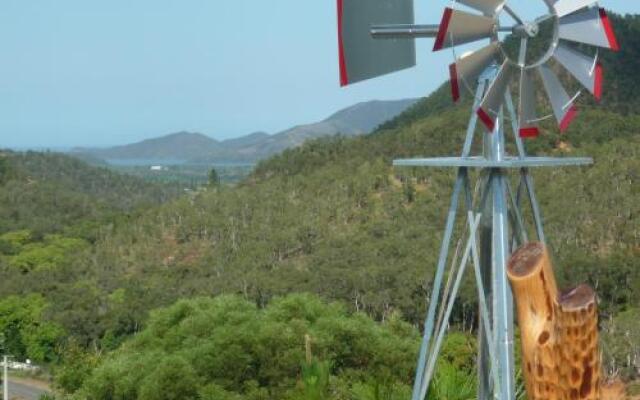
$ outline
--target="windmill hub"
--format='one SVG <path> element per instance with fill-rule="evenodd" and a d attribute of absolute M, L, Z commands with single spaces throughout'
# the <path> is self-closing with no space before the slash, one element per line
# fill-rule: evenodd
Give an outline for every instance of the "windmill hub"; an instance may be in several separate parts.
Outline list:
<path fill-rule="evenodd" d="M 539 34 L 540 30 L 538 23 L 534 21 L 530 22 L 526 22 L 520 25 L 516 25 L 513 29 L 513 33 L 518 36 L 522 38 L 535 38 Z"/>
<path fill-rule="evenodd" d="M 537 36 L 539 32 L 539 27 L 537 23 L 535 22 L 528 22 L 524 24 L 524 29 L 527 35 L 531 38 L 533 38 Z"/>

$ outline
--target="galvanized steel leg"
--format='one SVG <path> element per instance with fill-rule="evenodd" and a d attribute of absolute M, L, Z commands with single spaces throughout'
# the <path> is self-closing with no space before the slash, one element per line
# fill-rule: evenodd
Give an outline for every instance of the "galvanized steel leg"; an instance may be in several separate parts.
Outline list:
<path fill-rule="evenodd" d="M 506 265 L 509 254 L 509 214 L 507 195 L 506 176 L 503 170 L 493 168 L 490 183 L 491 197 L 492 201 L 485 210 L 486 213 L 481 232 L 481 272 L 485 289 L 489 288 L 486 298 L 491 298 L 491 318 L 493 322 L 492 331 L 496 348 L 495 359 L 491 360 L 487 350 L 489 345 L 488 341 L 481 336 L 479 375 L 480 382 L 479 391 L 479 398 L 484 400 L 496 397 L 502 400 L 513 400 L 515 393 L 514 360 L 513 347 L 513 298 L 506 274 Z M 504 121 L 503 110 L 500 111 L 495 130 L 491 133 L 485 134 L 484 140 L 485 158 L 496 161 L 501 161 L 505 158 Z M 499 382 L 498 387 L 491 387 L 490 377 L 486 375 L 493 361 L 499 366 Z M 480 329 L 484 330 L 481 324 Z"/>
<path fill-rule="evenodd" d="M 426 395 L 437 361 L 444 337 L 453 308 L 467 264 L 472 251 L 472 246 L 476 242 L 470 238 L 475 235 L 480 219 L 480 215 L 478 215 L 471 224 L 470 231 L 470 235 L 457 273 L 455 282 L 447 306 L 442 324 L 438 333 L 432 349 L 425 373 L 420 392 L 420 399 L 423 399 Z"/>
<path fill-rule="evenodd" d="M 494 293 L 492 249 L 493 225 L 493 206 L 492 201 L 485 201 L 493 197 L 493 182 L 495 178 L 495 172 L 487 169 L 484 173 L 489 175 L 487 182 L 482 186 L 482 200 L 480 211 L 482 215 L 479 238 L 480 242 L 480 271 L 483 291 L 481 295 L 485 300 L 487 304 L 492 304 L 487 309 L 489 320 L 493 322 L 495 318 L 494 303 Z M 494 398 L 494 394 L 497 389 L 496 385 L 492 380 L 489 372 L 498 365 L 497 358 L 497 350 L 491 355 L 490 346 L 497 344 L 495 337 L 495 325 L 488 331 L 481 323 L 479 327 L 478 360 L 478 399 L 487 400 Z M 483 138 L 483 154 L 486 159 L 492 159 L 494 155 L 493 142 L 494 134 L 490 132 L 485 132 Z"/>
<path fill-rule="evenodd" d="M 424 326 L 424 333 L 419 356 L 418 367 L 416 371 L 412 400 L 424 400 L 420 396 L 425 369 L 426 357 L 434 327 L 436 309 L 438 302 L 450 246 L 451 239 L 458 207 L 460 192 L 463 188 L 464 174 L 462 167 L 458 173 L 456 180 L 448 214 L 443 241 L 442 242 L 438 264 L 434 281 L 427 315 Z"/>
<path fill-rule="evenodd" d="M 479 211 L 482 215 L 479 231 L 480 247 L 480 271 L 483 291 L 482 296 L 488 304 L 493 304 L 492 260 L 492 248 L 491 244 L 492 236 L 492 184 L 494 177 L 493 171 L 487 171 L 489 176 L 485 185 L 483 185 L 482 195 L 483 199 Z M 489 349 L 491 342 L 495 343 L 493 336 L 490 341 L 487 335 L 493 334 L 493 328 L 489 331 L 484 329 L 483 325 L 479 325 L 478 344 L 478 355 L 479 359 L 478 372 L 479 385 L 478 386 L 478 395 L 480 400 L 488 400 L 493 398 L 494 386 L 489 373 L 492 367 L 496 362 L 495 354 L 491 355 Z M 493 322 L 493 306 L 486 308 L 489 315 L 489 319 Z"/>
<path fill-rule="evenodd" d="M 506 272 L 507 259 L 510 255 L 509 248 L 509 233 L 508 210 L 506 202 L 506 192 L 505 177 L 500 170 L 493 181 L 493 274 L 494 296 L 493 300 L 494 314 L 494 333 L 496 337 L 497 355 L 500 367 L 500 400 L 510 400 L 514 399 L 515 392 L 513 338 L 513 299 Z"/>
<path fill-rule="evenodd" d="M 467 168 L 460 168 L 457 177 L 447 219 L 443 241 L 441 247 L 440 253 L 429 306 L 424 326 L 424 331 L 414 383 L 412 400 L 423 400 L 420 396 L 426 364 L 426 357 L 429 347 L 434 327 L 436 309 L 438 302 L 452 235 L 459 199 L 459 195 L 463 185 L 463 180 L 467 173 Z M 487 84 L 487 80 L 481 79 L 477 88 L 474 102 L 472 115 L 468 123 L 464 145 L 462 153 L 463 158 L 469 156 L 478 120 L 476 112 L 482 99 Z"/>
<path fill-rule="evenodd" d="M 499 380 L 498 369 L 496 363 L 496 351 L 493 333 L 491 327 L 490 313 L 485 296 L 486 291 L 480 268 L 480 258 L 476 238 L 476 233 L 470 236 L 471 243 L 472 259 L 479 301 L 479 332 L 480 336 L 478 340 L 486 343 L 486 349 L 489 356 L 490 364 L 490 374 L 493 379 L 494 388 L 499 386 Z M 475 212 L 473 202 L 471 196 L 471 189 L 468 174 L 465 177 L 465 191 L 467 195 L 466 200 L 468 225 L 472 231 Z M 484 210 L 488 199 L 487 193 L 483 193 L 478 204 L 478 210 Z M 490 185 L 492 174 L 487 177 L 480 177 L 484 187 Z M 481 217 L 480 211 L 477 215 Z"/>

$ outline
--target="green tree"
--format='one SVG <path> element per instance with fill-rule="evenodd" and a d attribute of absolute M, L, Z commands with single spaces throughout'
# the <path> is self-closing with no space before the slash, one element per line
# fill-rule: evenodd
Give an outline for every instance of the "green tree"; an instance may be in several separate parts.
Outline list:
<path fill-rule="evenodd" d="M 312 360 L 302 365 L 302 382 L 304 389 L 304 399 L 311 400 L 323 400 L 327 398 L 330 387 L 329 383 L 331 372 L 330 364 L 328 362 L 324 362 L 317 360 Z"/>
<path fill-rule="evenodd" d="M 9 158 L 7 153 L 1 152 L 0 153 L 0 185 L 5 183 L 10 179 L 11 171 L 11 167 Z"/>
<path fill-rule="evenodd" d="M 45 320 L 44 315 L 47 304 L 43 297 L 36 294 L 23 297 L 11 296 L 0 300 L 0 331 L 3 335 L 5 350 L 19 359 L 29 358 L 37 362 L 49 362 L 57 359 L 56 349 L 64 335 L 64 331 L 59 325 Z"/>
<path fill-rule="evenodd" d="M 100 354 L 94 351 L 88 351 L 77 343 L 73 341 L 69 341 L 63 346 L 61 346 L 61 361 L 53 370 L 53 374 L 56 386 L 64 392 L 71 393 L 78 390 L 89 376 L 98 363 L 100 358 Z"/>
<path fill-rule="evenodd" d="M 463 370 L 458 369 L 454 365 L 446 363 L 439 363 L 433 383 L 430 389 L 430 399 L 439 400 L 471 400 L 477 397 L 475 381 L 476 377 L 467 373 Z"/>
<path fill-rule="evenodd" d="M 208 175 L 208 182 L 209 186 L 214 187 L 216 187 L 220 185 L 220 178 L 215 168 L 211 168 Z"/>
<path fill-rule="evenodd" d="M 32 240 L 32 233 L 28 230 L 11 231 L 1 235 L 0 236 L 0 253 L 8 255 L 14 255 L 18 253 L 22 250 L 24 246 Z"/>
<path fill-rule="evenodd" d="M 144 378 L 140 384 L 138 400 L 196 400 L 198 397 L 198 392 L 201 385 L 194 369 L 187 361 L 178 356 L 171 356 L 165 358 Z"/>
<path fill-rule="evenodd" d="M 20 251 L 9 259 L 9 265 L 25 273 L 35 270 L 53 270 L 58 268 L 69 261 L 71 256 L 88 247 L 88 243 L 81 239 L 64 237 L 59 235 L 47 235 L 42 242 L 34 242 L 23 245 Z"/>

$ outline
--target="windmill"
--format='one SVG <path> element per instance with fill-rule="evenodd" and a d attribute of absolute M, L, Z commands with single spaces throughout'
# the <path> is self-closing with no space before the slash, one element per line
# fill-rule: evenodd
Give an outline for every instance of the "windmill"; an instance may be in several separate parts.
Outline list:
<path fill-rule="evenodd" d="M 472 111 L 460 157 L 407 159 L 393 161 L 397 167 L 454 167 L 457 172 L 429 303 L 411 400 L 423 400 L 427 394 L 460 285 L 468 263 L 473 266 L 479 301 L 478 399 L 515 399 L 513 297 L 507 278 L 507 260 L 516 247 L 529 242 L 522 208 L 524 199 L 528 200 L 538 242 L 545 242 L 542 214 L 537 201 L 530 169 L 542 167 L 584 166 L 594 163 L 590 158 L 529 157 L 526 152 L 523 139 L 539 136 L 541 121 L 554 118 L 560 132 L 565 132 L 577 114 L 576 100 L 585 89 L 598 99 L 602 96 L 603 69 L 599 61 L 599 50 L 618 50 L 618 44 L 606 12 L 593 0 L 538 0 L 545 12 L 530 19 L 523 19 L 506 0 L 452 0 L 438 25 L 415 25 L 413 0 L 338 0 L 338 21 L 340 82 L 343 86 L 415 66 L 416 62 L 415 38 L 434 38 L 434 51 L 452 49 L 454 60 L 449 67 L 452 99 L 457 102 L 465 89 L 473 95 Z M 466 243 L 461 254 L 450 254 L 456 220 L 461 199 L 466 213 Z M 565 70 L 583 88 L 571 96 L 556 73 Z M 482 125 L 482 154 L 471 154 L 479 121 Z M 512 132 L 517 155 L 507 154 L 506 131 Z M 538 99 L 545 97 L 551 110 L 549 115 L 539 115 Z M 542 39 L 543 30 L 548 42 L 534 55 L 531 44 Z M 505 35 L 520 42 L 515 55 L 505 43 Z M 471 188 L 471 169 L 479 169 L 476 191 Z M 513 189 L 508 176 L 515 171 L 519 177 L 519 185 Z M 518 88 L 517 111 L 511 93 L 512 85 Z M 459 50 L 475 44 L 479 47 L 459 55 Z"/>

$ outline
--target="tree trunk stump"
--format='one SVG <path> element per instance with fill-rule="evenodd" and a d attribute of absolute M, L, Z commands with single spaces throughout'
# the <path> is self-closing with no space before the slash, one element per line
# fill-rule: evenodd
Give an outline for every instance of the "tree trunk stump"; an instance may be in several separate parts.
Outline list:
<path fill-rule="evenodd" d="M 602 400 L 601 363 L 598 342 L 598 318 L 595 292 L 588 285 L 582 285 L 572 290 L 561 293 L 558 289 L 553 269 L 547 249 L 540 243 L 530 243 L 517 250 L 512 256 L 508 265 L 508 275 L 517 305 L 517 313 L 521 335 L 523 370 L 529 400 Z"/>

